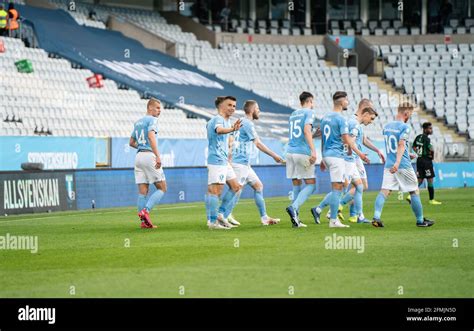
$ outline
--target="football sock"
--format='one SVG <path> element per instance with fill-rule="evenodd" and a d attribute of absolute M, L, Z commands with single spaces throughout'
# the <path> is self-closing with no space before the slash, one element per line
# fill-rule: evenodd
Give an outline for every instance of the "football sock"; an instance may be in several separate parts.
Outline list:
<path fill-rule="evenodd" d="M 207 220 L 210 220 L 210 215 L 209 200 L 209 196 L 207 193 L 204 198 L 205 200 L 206 217 Z"/>
<path fill-rule="evenodd" d="M 332 192 L 329 204 L 330 206 L 330 219 L 333 220 L 337 219 L 337 216 L 340 202 L 341 196 L 341 191 L 339 190 L 333 189 Z"/>
<path fill-rule="evenodd" d="M 301 186 L 303 185 L 293 185 L 293 197 L 292 202 L 294 202 L 297 198 L 301 190 Z"/>
<path fill-rule="evenodd" d="M 343 205 L 343 206 L 349 203 L 354 197 L 355 196 L 351 195 L 350 190 L 349 191 L 348 190 L 342 198 L 341 201 L 341 205 Z"/>
<path fill-rule="evenodd" d="M 159 203 L 162 198 L 164 194 L 164 192 L 163 191 L 158 189 L 158 190 L 155 191 L 148 200 L 146 204 L 145 208 L 150 212 L 155 205 Z"/>
<path fill-rule="evenodd" d="M 224 195 L 222 199 L 222 201 L 218 211 L 221 214 L 225 214 L 225 213 L 227 209 L 230 205 L 232 201 L 232 200 L 235 196 L 235 192 L 233 192 L 230 188 Z"/>
<path fill-rule="evenodd" d="M 375 201 L 375 205 L 374 218 L 380 220 L 381 215 L 384 204 L 386 199 L 385 195 L 381 192 L 379 192 Z"/>
<path fill-rule="evenodd" d="M 240 192 L 237 192 L 229 203 L 224 213 L 223 212 L 224 219 L 227 219 L 232 212 L 238 202 L 240 198 L 241 192 L 241 190 L 238 191 Z"/>
<path fill-rule="evenodd" d="M 310 195 L 314 192 L 315 188 L 315 184 L 306 184 L 304 188 L 302 189 L 298 195 L 297 199 L 293 201 L 292 207 L 293 207 L 295 211 L 298 211 L 300 206 L 307 200 Z"/>
<path fill-rule="evenodd" d="M 255 202 L 259 211 L 261 217 L 265 216 L 266 214 L 266 210 L 265 201 L 263 197 L 263 191 L 255 191 L 254 196 Z"/>
<path fill-rule="evenodd" d="M 215 223 L 217 219 L 217 214 L 218 210 L 219 200 L 218 196 L 217 196 L 213 194 L 209 194 L 208 197 L 209 205 L 210 217 L 210 221 L 211 223 Z"/>
<path fill-rule="evenodd" d="M 146 205 L 146 195 L 139 194 L 138 197 L 137 201 L 137 205 L 138 211 L 140 211 L 144 209 Z"/>
<path fill-rule="evenodd" d="M 434 199 L 434 188 L 433 183 L 428 182 L 428 189 L 429 195 L 429 199 L 432 200 Z"/>
<path fill-rule="evenodd" d="M 411 206 L 414 213 L 415 214 L 417 223 L 422 223 L 424 218 L 423 215 L 423 210 L 420 198 L 421 197 L 417 194 L 411 194 Z"/>
<path fill-rule="evenodd" d="M 318 212 L 320 212 L 328 205 L 329 205 L 332 194 L 332 192 L 329 192 L 324 198 L 322 202 L 317 206 Z"/>
<path fill-rule="evenodd" d="M 362 205 L 363 189 L 363 185 L 361 184 L 356 186 L 356 190 L 354 196 L 354 204 L 355 214 L 353 215 L 351 213 L 351 217 L 352 216 L 359 215 L 362 211 Z"/>

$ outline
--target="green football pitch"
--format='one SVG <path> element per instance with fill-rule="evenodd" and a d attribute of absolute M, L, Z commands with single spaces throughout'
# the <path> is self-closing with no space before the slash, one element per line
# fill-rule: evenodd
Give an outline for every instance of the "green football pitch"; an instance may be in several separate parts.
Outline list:
<path fill-rule="evenodd" d="M 432 228 L 417 228 L 409 205 L 394 194 L 387 200 L 382 218 L 386 228 L 375 228 L 368 224 L 351 224 L 351 228 L 331 229 L 325 219 L 321 225 L 314 224 L 308 209 L 322 199 L 321 195 L 312 196 L 301 209 L 300 218 L 307 224 L 307 228 L 293 229 L 284 210 L 288 203 L 288 198 L 266 198 L 269 216 L 282 218 L 281 224 L 265 227 L 260 225 L 257 209 L 253 200 L 242 200 L 233 214 L 242 224 L 239 228 L 223 231 L 207 229 L 203 203 L 195 203 L 158 206 L 152 213 L 152 218 L 159 228 L 152 230 L 140 230 L 134 207 L 86 211 L 0 217 L 0 236 L 38 236 L 38 252 L 0 249 L 0 297 L 156 297 L 361 297 L 473 297 L 474 269 L 474 189 L 437 190 L 437 200 L 444 202 L 440 207 L 427 204 L 427 191 L 421 192 L 425 215 L 437 222 Z M 375 191 L 364 196 L 364 211 L 367 217 L 372 216 Z"/>

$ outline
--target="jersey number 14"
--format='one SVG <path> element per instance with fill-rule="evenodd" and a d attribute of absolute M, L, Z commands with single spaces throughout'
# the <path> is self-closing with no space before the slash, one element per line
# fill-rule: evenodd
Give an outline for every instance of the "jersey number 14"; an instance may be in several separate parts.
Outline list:
<path fill-rule="evenodd" d="M 146 144 L 146 140 L 144 134 L 144 130 L 142 130 L 144 129 L 140 130 L 140 135 L 136 129 L 135 131 L 137 143 L 141 145 Z"/>

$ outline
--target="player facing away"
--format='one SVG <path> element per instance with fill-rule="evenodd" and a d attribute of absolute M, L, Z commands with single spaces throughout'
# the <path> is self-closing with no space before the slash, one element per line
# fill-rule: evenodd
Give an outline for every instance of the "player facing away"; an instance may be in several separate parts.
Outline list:
<path fill-rule="evenodd" d="M 141 228 L 157 228 L 152 223 L 149 214 L 153 207 L 160 202 L 167 189 L 165 176 L 162 168 L 160 156 L 158 149 L 157 137 L 158 129 L 157 120 L 161 112 L 161 101 L 151 98 L 147 104 L 147 115 L 135 122 L 133 131 L 130 138 L 129 145 L 137 150 L 134 172 L 135 174 L 135 181 L 138 186 L 138 196 L 137 205 L 139 213 L 138 215 L 141 221 Z M 157 190 L 147 199 L 150 184 L 154 184 Z"/>
<path fill-rule="evenodd" d="M 403 192 L 408 192 L 411 196 L 411 207 L 416 218 L 416 225 L 420 227 L 427 227 L 432 226 L 434 222 L 423 217 L 423 209 L 419 194 L 417 178 L 412 166 L 408 152 L 407 144 L 409 137 L 410 129 L 407 123 L 414 110 L 414 106 L 408 102 L 404 102 L 399 105 L 396 120 L 389 123 L 384 126 L 383 133 L 385 139 L 387 159 L 385 165 L 381 190 L 378 195 L 375 202 L 375 210 L 372 225 L 375 227 L 384 227 L 381 217 L 384 204 L 386 199 L 393 190 L 399 190 Z"/>
<path fill-rule="evenodd" d="M 250 159 L 254 146 L 264 153 L 270 156 L 278 163 L 282 163 L 283 159 L 277 154 L 267 147 L 260 139 L 256 131 L 254 121 L 259 119 L 260 110 L 257 102 L 253 100 L 247 100 L 244 104 L 243 108 L 245 113 L 245 118 L 242 119 L 242 124 L 240 129 L 234 133 L 234 141 L 232 155 L 232 167 L 236 175 L 237 180 L 241 186 L 248 185 L 254 190 L 254 197 L 261 219 L 262 225 L 273 225 L 279 223 L 280 219 L 270 217 L 267 215 L 265 202 L 263 196 L 263 185 L 259 178 L 250 165 Z M 226 219 L 230 215 L 233 209 L 239 200 L 241 191 L 235 196 L 233 201 L 227 210 L 219 210 L 221 215 L 217 216 Z M 228 221 L 235 225 L 240 225 L 235 219 Z"/>
<path fill-rule="evenodd" d="M 429 195 L 429 204 L 436 205 L 440 205 L 442 203 L 434 199 L 434 192 L 433 179 L 435 176 L 435 172 L 433 166 L 434 150 L 429 137 L 433 132 L 433 128 L 431 122 L 425 122 L 422 126 L 424 132 L 416 137 L 413 143 L 412 148 L 418 157 L 417 160 L 417 171 L 418 183 L 420 187 L 423 183 L 426 177 Z M 406 200 L 410 200 L 410 196 L 409 195 Z"/>
<path fill-rule="evenodd" d="M 362 213 L 363 197 L 363 191 L 364 187 L 359 170 L 356 164 L 356 159 L 360 159 L 358 155 L 349 149 L 345 157 L 345 178 L 350 188 L 341 200 L 341 205 L 344 205 L 353 200 L 350 210 L 349 222 L 358 223 L 370 223 L 370 221 L 357 217 Z M 362 151 L 363 130 L 362 125 L 366 126 L 373 122 L 378 115 L 376 111 L 371 107 L 366 107 L 361 109 L 359 108 L 352 118 L 348 119 L 349 137 L 356 144 L 358 149 Z"/>
<path fill-rule="evenodd" d="M 230 189 L 223 198 L 221 208 L 226 210 L 237 193 L 241 190 L 241 186 L 237 182 L 235 174 L 228 160 L 229 146 L 229 140 L 230 133 L 240 130 L 241 122 L 240 118 L 232 126 L 229 119 L 235 111 L 236 103 L 236 98 L 232 96 L 217 97 L 215 103 L 218 110 L 219 114 L 211 119 L 207 124 L 208 148 L 208 193 L 205 201 L 208 218 L 208 227 L 211 229 L 229 229 L 234 226 L 224 220 L 218 221 L 219 198 L 222 193 L 224 185 L 227 181 Z"/>
<path fill-rule="evenodd" d="M 346 157 L 346 175 L 349 175 L 348 182 L 349 185 L 348 190 L 341 200 L 341 205 L 350 204 L 350 216 L 348 220 L 355 223 L 371 223 L 365 217 L 363 213 L 363 191 L 368 188 L 367 174 L 363 162 L 357 154 L 352 153 Z M 385 158 L 383 153 L 374 145 L 370 141 L 364 134 L 363 127 L 368 125 L 373 122 L 378 115 L 374 108 L 373 103 L 368 99 L 362 99 L 359 103 L 358 108 L 353 118 L 349 119 L 348 123 L 349 127 L 349 131 L 351 138 L 355 140 L 358 149 L 362 152 L 362 144 L 377 153 L 383 163 L 385 163 Z M 350 178 L 351 172 L 355 174 Z"/>
<path fill-rule="evenodd" d="M 333 111 L 325 115 L 321 121 L 322 143 L 322 153 L 323 159 L 320 166 L 322 171 L 329 168 L 332 190 L 323 200 L 318 206 L 310 209 L 316 224 L 320 224 L 320 215 L 323 209 L 328 205 L 330 206 L 330 218 L 329 227 L 336 227 L 341 228 L 350 226 L 341 223 L 337 217 L 344 181 L 344 174 L 346 169 L 345 158 L 349 150 L 356 153 L 364 162 L 369 163 L 369 158 L 358 149 L 354 140 L 349 137 L 349 127 L 347 121 L 341 114 L 343 110 L 346 110 L 349 104 L 347 97 L 347 93 L 343 91 L 337 91 L 333 96 Z"/>
<path fill-rule="evenodd" d="M 287 178 L 292 180 L 293 188 L 293 203 L 285 209 L 289 215 L 293 227 L 306 227 L 306 225 L 299 220 L 299 208 L 309 197 L 315 190 L 316 187 L 315 164 L 317 156 L 314 146 L 312 128 L 315 116 L 313 109 L 313 95 L 308 92 L 302 92 L 299 97 L 301 108 L 292 112 L 289 119 L 289 139 L 286 160 L 286 174 Z M 305 183 L 305 187 L 301 189 L 303 179 Z"/>

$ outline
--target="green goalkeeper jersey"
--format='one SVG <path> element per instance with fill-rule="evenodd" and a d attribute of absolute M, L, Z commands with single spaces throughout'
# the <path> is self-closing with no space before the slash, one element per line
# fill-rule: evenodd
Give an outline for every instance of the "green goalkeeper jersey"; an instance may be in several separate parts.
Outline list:
<path fill-rule="evenodd" d="M 418 157 L 433 159 L 433 148 L 431 144 L 430 137 L 429 139 L 428 135 L 423 134 L 419 134 L 415 139 L 413 143 L 413 150 L 417 153 Z"/>

